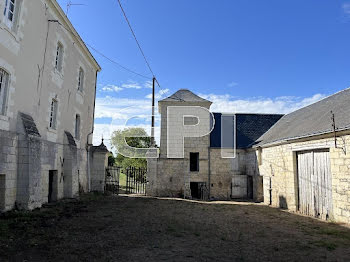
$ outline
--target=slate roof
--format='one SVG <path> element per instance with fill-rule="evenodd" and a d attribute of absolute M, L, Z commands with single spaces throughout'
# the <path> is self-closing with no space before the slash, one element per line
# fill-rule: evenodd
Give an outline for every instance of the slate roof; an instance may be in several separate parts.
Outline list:
<path fill-rule="evenodd" d="M 24 128 L 25 131 L 27 135 L 38 136 L 36 137 L 41 137 L 41 136 L 37 128 L 33 118 L 29 115 L 24 113 L 19 112 L 19 115 L 22 121 Z"/>
<path fill-rule="evenodd" d="M 76 146 L 76 143 L 74 138 L 70 132 L 66 131 L 65 132 L 66 137 L 67 135 L 68 143 L 69 145 Z"/>
<path fill-rule="evenodd" d="M 174 101 L 183 102 L 211 102 L 201 97 L 200 97 L 189 90 L 187 89 L 181 89 L 177 91 L 177 92 L 170 96 L 164 99 L 159 101 L 160 102 L 170 102 Z"/>
<path fill-rule="evenodd" d="M 305 137 L 323 134 L 333 132 L 332 121 L 332 115 L 331 111 L 334 113 L 336 126 L 337 130 L 345 130 L 350 129 L 350 88 L 348 88 L 313 104 L 286 115 L 279 121 L 267 132 L 259 138 L 259 146 Z"/>
<path fill-rule="evenodd" d="M 234 144 L 234 136 L 235 132 L 234 127 L 234 116 L 236 123 L 236 149 L 243 149 L 248 148 L 255 144 L 256 140 L 263 134 L 273 126 L 284 115 L 274 114 L 246 114 L 224 115 L 221 119 L 222 113 L 214 113 L 215 123 L 214 129 L 211 133 L 210 138 L 210 146 L 220 148 L 233 148 Z M 221 140 L 222 134 L 224 138 L 222 142 Z M 224 128 L 223 133 L 221 132 L 222 127 Z M 224 121 L 223 127 L 222 125 L 222 119 Z"/>

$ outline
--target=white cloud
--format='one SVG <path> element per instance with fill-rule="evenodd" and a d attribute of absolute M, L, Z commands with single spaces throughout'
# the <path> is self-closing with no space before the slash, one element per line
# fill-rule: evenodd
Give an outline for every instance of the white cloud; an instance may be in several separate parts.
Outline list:
<path fill-rule="evenodd" d="M 168 89 L 162 89 L 160 90 L 155 95 L 155 99 L 161 99 L 165 96 L 164 95 L 168 94 L 170 90 Z M 146 98 L 151 99 L 152 99 L 152 93 L 148 95 L 147 94 Z"/>
<path fill-rule="evenodd" d="M 107 92 L 118 92 L 123 90 L 124 89 L 115 85 L 105 85 L 107 86 L 103 86 L 101 89 L 102 91 Z"/>
<path fill-rule="evenodd" d="M 234 82 L 229 83 L 227 86 L 230 87 L 234 87 L 238 85 L 238 83 Z"/>
<path fill-rule="evenodd" d="M 96 98 L 96 109 L 95 118 L 112 118 L 111 123 L 95 124 L 94 143 L 96 145 L 100 144 L 102 136 L 105 138 L 106 144 L 110 148 L 109 140 L 111 135 L 114 130 L 122 129 L 126 121 L 132 117 L 138 116 L 139 117 L 145 116 L 149 118 L 136 126 L 150 128 L 151 102 L 149 99 L 129 99 L 106 96 L 105 98 Z M 212 112 L 248 113 L 275 113 L 286 114 L 313 103 L 316 102 L 325 97 L 325 95 L 320 94 L 316 94 L 310 97 L 303 98 L 299 97 L 288 96 L 273 98 L 266 98 L 262 97 L 247 99 L 238 99 L 229 95 L 199 94 L 200 96 L 213 102 L 211 109 Z M 169 89 L 162 89 L 156 94 L 162 96 L 168 93 Z M 159 144 L 159 129 L 156 127 L 156 140 Z M 159 118 L 156 122 L 156 126 L 159 125 Z M 155 112 L 158 112 L 157 107 Z"/>
<path fill-rule="evenodd" d="M 228 94 L 222 95 L 208 94 L 210 95 L 200 95 L 200 96 L 213 102 L 211 109 L 211 111 L 216 112 L 248 113 L 273 113 L 286 114 L 313 103 L 316 102 L 325 97 L 325 95 L 320 94 L 316 94 L 311 97 L 304 98 L 288 96 L 273 98 L 263 98 L 239 99 L 235 99 Z"/>
<path fill-rule="evenodd" d="M 153 81 L 146 81 L 144 85 L 145 88 L 149 88 L 152 89 L 153 87 Z"/>
<path fill-rule="evenodd" d="M 348 15 L 350 15 L 350 3 L 345 3 L 342 5 L 343 11 L 344 13 Z"/>
<path fill-rule="evenodd" d="M 142 85 L 138 84 L 140 83 L 134 82 L 133 82 L 126 84 L 122 84 L 122 88 L 131 89 L 142 89 Z"/>

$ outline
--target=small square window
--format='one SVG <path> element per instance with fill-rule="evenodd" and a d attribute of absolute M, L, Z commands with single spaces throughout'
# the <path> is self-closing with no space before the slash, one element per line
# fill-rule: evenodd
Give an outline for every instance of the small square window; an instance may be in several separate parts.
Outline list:
<path fill-rule="evenodd" d="M 199 153 L 190 153 L 190 170 L 191 172 L 195 172 L 199 171 Z"/>

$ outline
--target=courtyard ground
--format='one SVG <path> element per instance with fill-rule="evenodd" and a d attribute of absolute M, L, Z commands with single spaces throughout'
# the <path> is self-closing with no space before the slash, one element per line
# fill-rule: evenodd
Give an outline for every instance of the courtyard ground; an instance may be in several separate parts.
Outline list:
<path fill-rule="evenodd" d="M 32 212 L 9 212 L 0 216 L 0 261 L 161 261 L 327 261 L 350 261 L 350 229 L 341 225 L 324 222 L 261 205 L 251 203 L 223 202 L 212 202 L 208 203 L 171 199 L 160 199 L 119 196 L 108 196 L 89 194 L 78 200 L 63 201 Z"/>

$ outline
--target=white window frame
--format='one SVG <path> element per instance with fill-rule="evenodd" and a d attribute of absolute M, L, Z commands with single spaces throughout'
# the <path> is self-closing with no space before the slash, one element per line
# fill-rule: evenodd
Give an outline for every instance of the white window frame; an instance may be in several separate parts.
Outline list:
<path fill-rule="evenodd" d="M 10 74 L 6 71 L 4 69 L 0 68 L 0 115 L 5 115 L 7 110 L 7 99 L 9 86 L 10 80 Z"/>
<path fill-rule="evenodd" d="M 81 133 L 80 135 L 81 129 L 81 118 L 79 114 L 76 114 L 75 123 L 75 137 L 77 140 L 81 140 L 80 139 Z"/>
<path fill-rule="evenodd" d="M 81 92 L 83 92 L 84 88 L 84 83 L 85 73 L 83 69 L 83 68 L 80 67 L 79 71 L 78 80 L 78 90 Z"/>
<path fill-rule="evenodd" d="M 9 29 L 14 30 L 16 25 L 18 24 L 18 20 L 19 8 L 20 0 L 4 0 L 5 2 L 4 10 L 3 12 L 4 18 L 4 22 Z"/>
<path fill-rule="evenodd" d="M 63 45 L 61 42 L 58 42 L 57 45 L 56 53 L 55 64 L 55 68 L 58 72 L 62 73 L 63 63 L 64 46 Z"/>
<path fill-rule="evenodd" d="M 52 99 L 50 107 L 50 119 L 49 126 L 51 129 L 56 130 L 57 128 L 57 122 L 58 106 L 58 101 L 56 99 Z"/>

